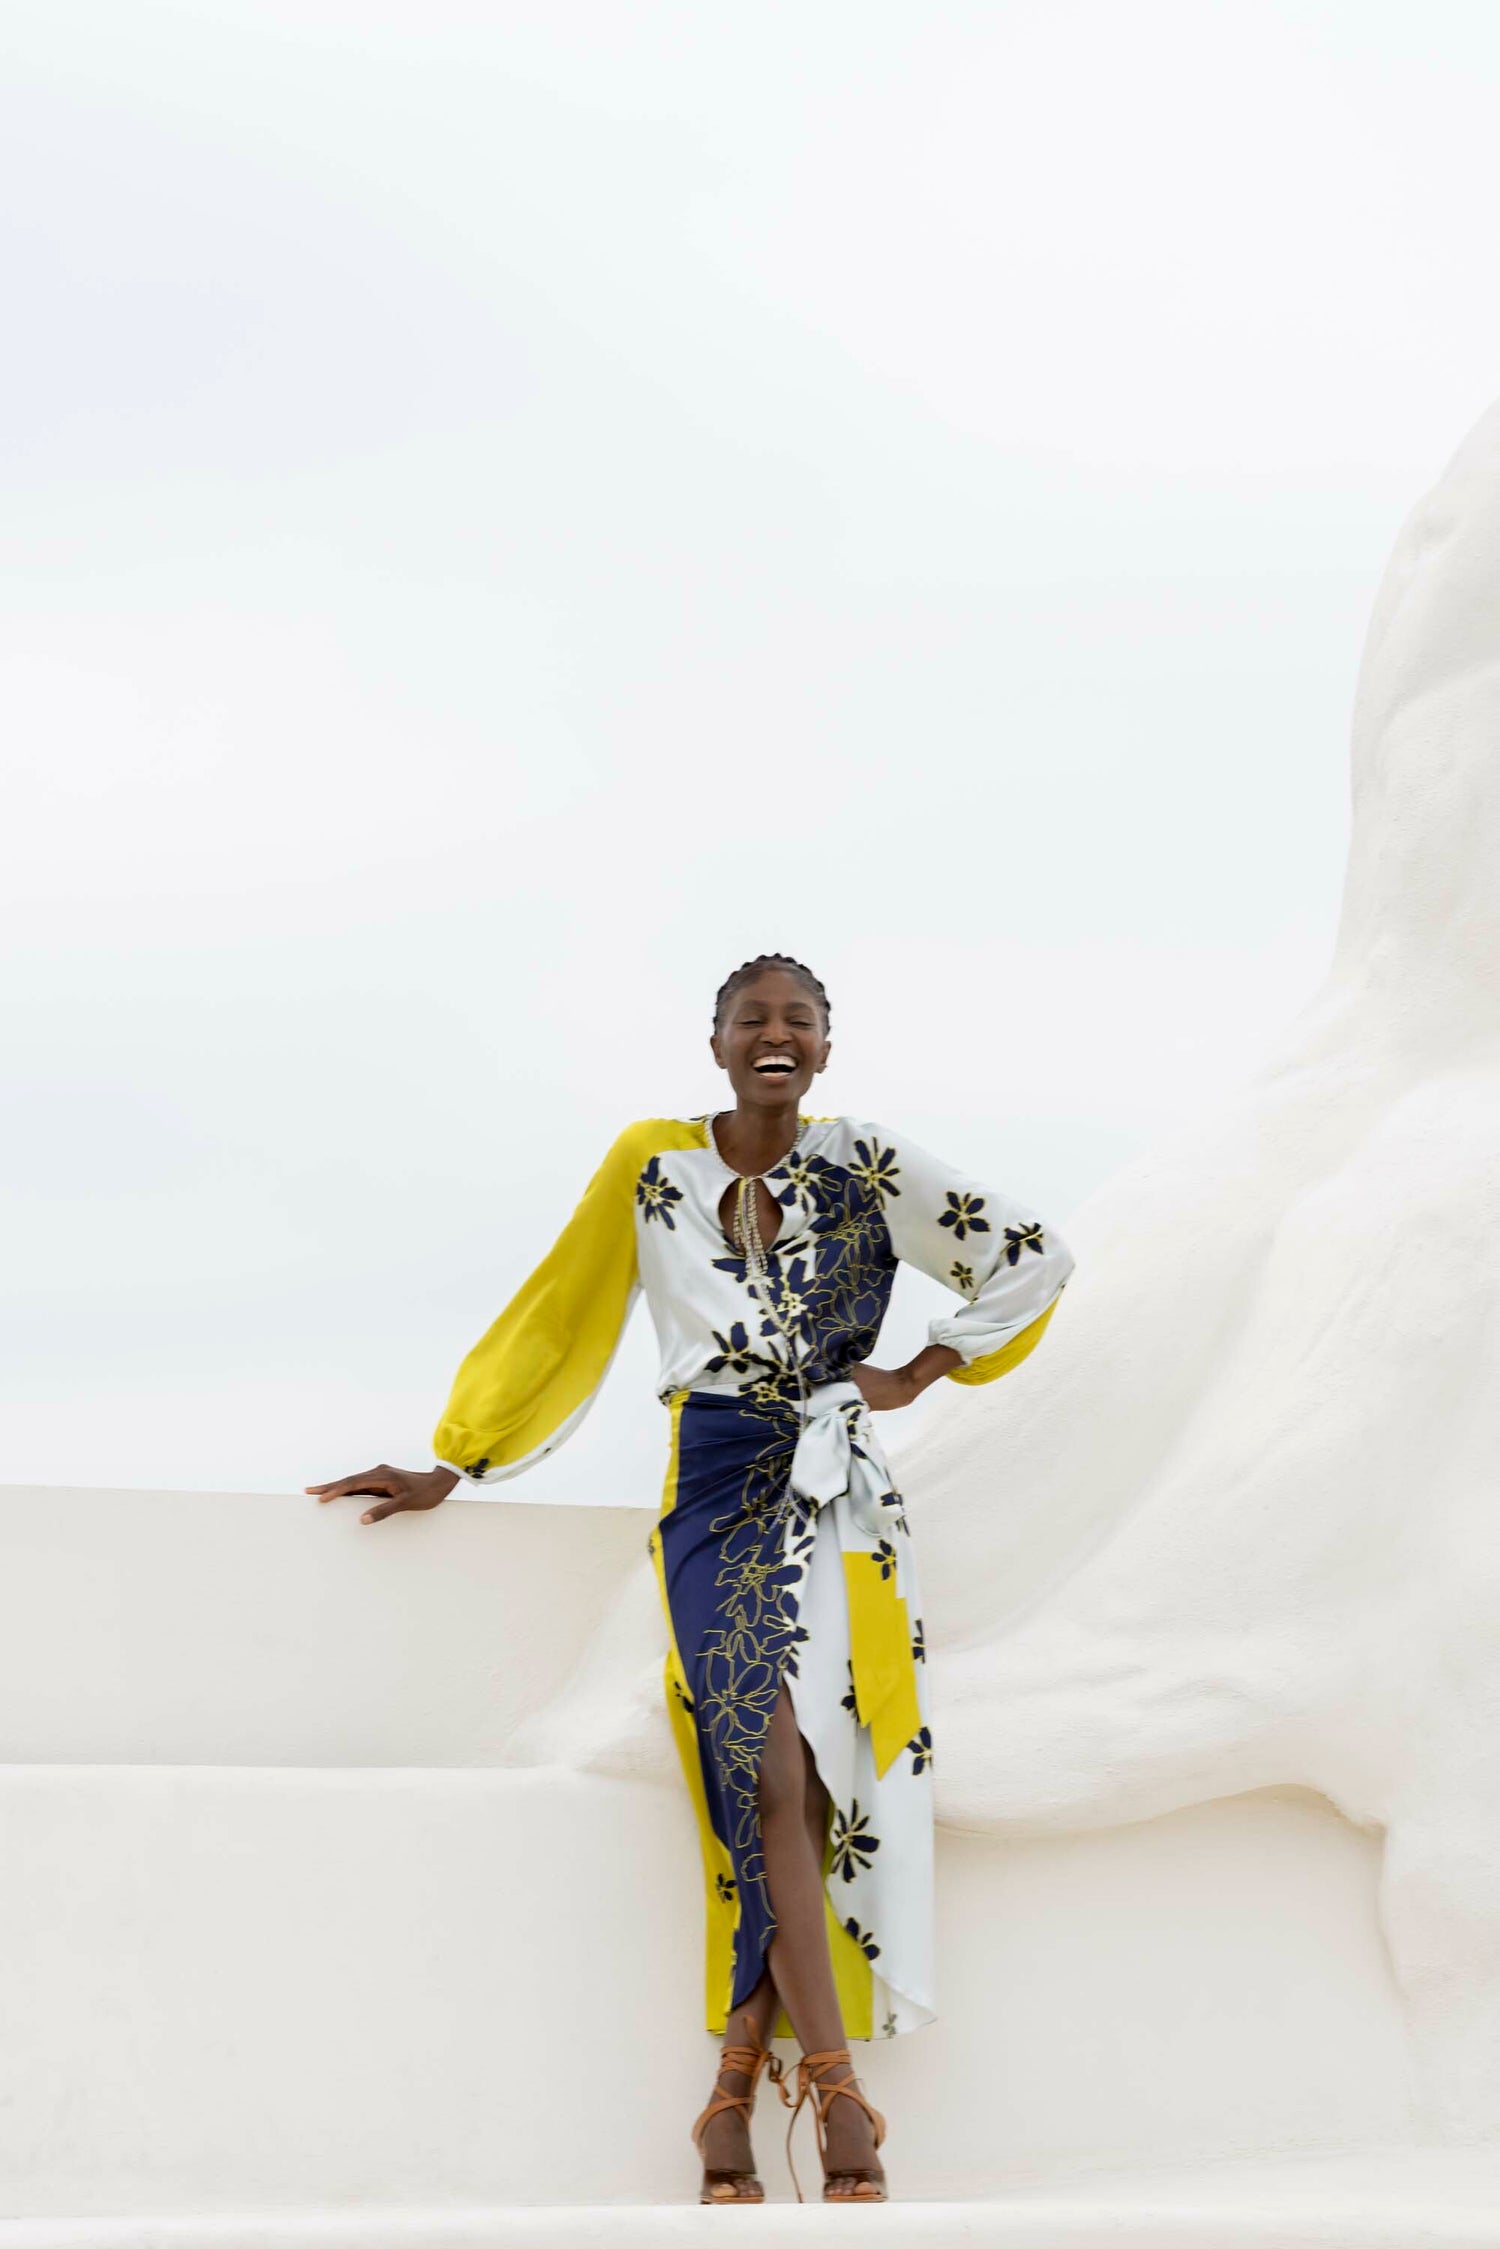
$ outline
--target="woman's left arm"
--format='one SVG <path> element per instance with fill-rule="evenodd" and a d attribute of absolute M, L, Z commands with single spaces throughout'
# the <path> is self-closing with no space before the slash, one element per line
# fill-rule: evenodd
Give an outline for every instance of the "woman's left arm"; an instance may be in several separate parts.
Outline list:
<path fill-rule="evenodd" d="M 928 1345 L 904 1368 L 879 1376 L 913 1397 L 941 1375 L 966 1385 L 991 1381 L 1009 1371 L 1036 1347 L 1076 1263 L 1064 1239 L 1029 1206 L 943 1161 L 905 1138 L 888 1142 L 882 1134 L 875 1143 L 855 1143 L 880 1190 L 894 1254 L 951 1288 L 964 1301 L 930 1320 Z M 900 1393 L 870 1397 L 871 1406 L 906 1402 Z"/>

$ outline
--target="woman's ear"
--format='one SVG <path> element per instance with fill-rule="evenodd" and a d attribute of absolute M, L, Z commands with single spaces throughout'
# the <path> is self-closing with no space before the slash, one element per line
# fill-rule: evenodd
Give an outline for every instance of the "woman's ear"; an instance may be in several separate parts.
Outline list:
<path fill-rule="evenodd" d="M 721 1051 L 719 1035 L 715 1033 L 711 1033 L 709 1042 L 712 1055 L 717 1065 L 722 1069 L 728 1068 Z"/>

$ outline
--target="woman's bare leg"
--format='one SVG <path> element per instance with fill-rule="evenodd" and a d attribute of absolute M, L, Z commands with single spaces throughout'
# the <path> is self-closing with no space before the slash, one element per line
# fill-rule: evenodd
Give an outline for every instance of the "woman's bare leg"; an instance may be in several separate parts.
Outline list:
<path fill-rule="evenodd" d="M 804 2053 L 840 2048 L 847 2043 L 829 1949 L 822 1872 L 827 1800 L 809 1746 L 799 1732 L 788 1688 L 783 1681 L 772 1717 L 761 1768 L 759 1795 L 766 1876 L 777 1927 L 768 1951 L 769 1972 Z M 829 2178 L 836 2176 L 841 2165 L 880 2169 L 868 2114 L 853 2100 L 835 2100 L 829 2105 L 827 2127 Z M 853 2073 L 852 2067 L 834 2067 L 822 2074 L 822 2084 L 837 2083 Z"/>
<path fill-rule="evenodd" d="M 724 2044 L 767 2044 L 783 2002 L 769 1968 L 726 2024 Z M 749 2129 L 740 2113 L 725 2110 L 714 2118 L 704 2133 L 704 2160 L 709 2167 L 733 2170 L 747 2170 L 752 2162 Z M 804 1807 L 808 1846 L 820 1870 L 826 1848 L 828 1812 L 828 1797 L 810 1756 L 806 1760 Z M 721 2068 L 719 2082 L 727 2093 L 743 2093 L 748 2090 L 749 2078 L 735 2069 Z"/>
<path fill-rule="evenodd" d="M 789 1692 L 783 1683 L 773 1714 L 762 1759 L 759 1795 L 766 1876 L 777 1927 L 768 1951 L 768 1970 L 726 2024 L 725 2043 L 764 2042 L 783 2003 L 804 2053 L 843 2047 L 846 2041 L 828 1945 L 822 1876 L 827 1834 L 828 1800 L 810 1749 L 797 1726 Z M 827 2126 L 829 2178 L 835 2178 L 840 2162 L 864 2169 L 878 2164 L 870 2120 L 854 2101 L 836 2100 L 830 2105 Z M 745 2169 L 751 2162 L 748 2129 L 739 2113 L 727 2111 L 714 2118 L 704 2135 L 704 2161 L 712 2168 Z M 749 2081 L 736 2071 L 724 2070 L 719 2081 L 727 2092 L 745 2092 Z M 823 2083 L 837 2082 L 850 2072 L 835 2068 L 823 2074 Z"/>

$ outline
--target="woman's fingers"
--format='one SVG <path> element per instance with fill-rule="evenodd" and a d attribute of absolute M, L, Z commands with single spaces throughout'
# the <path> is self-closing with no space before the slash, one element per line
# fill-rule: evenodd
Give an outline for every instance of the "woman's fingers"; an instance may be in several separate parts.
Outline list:
<path fill-rule="evenodd" d="M 427 1509 L 436 1506 L 458 1480 L 457 1471 L 441 1469 L 423 1473 L 391 1469 L 386 1463 L 375 1469 L 303 1489 L 321 1502 L 344 1496 L 373 1496 L 380 1502 L 360 1517 L 362 1523 L 377 1522 L 398 1511 Z"/>
<path fill-rule="evenodd" d="M 412 1503 L 409 1494 L 403 1493 L 384 1500 L 376 1506 L 366 1511 L 360 1518 L 362 1523 L 369 1523 L 381 1520 L 395 1512 L 407 1509 Z"/>
<path fill-rule="evenodd" d="M 383 1464 L 377 1468 L 322 1484 L 304 1487 L 307 1494 L 317 1496 L 320 1502 L 344 1496 L 376 1495 L 401 1497 L 409 1488 L 409 1480 L 404 1472 L 393 1470 Z"/>

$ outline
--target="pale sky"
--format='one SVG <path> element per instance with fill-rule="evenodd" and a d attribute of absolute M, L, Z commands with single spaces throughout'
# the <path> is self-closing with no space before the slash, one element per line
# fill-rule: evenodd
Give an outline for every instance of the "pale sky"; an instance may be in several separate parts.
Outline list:
<path fill-rule="evenodd" d="M 6 1335 L 3 1479 L 284 1492 L 385 1458 L 422 1467 L 455 1364 L 552 1240 L 621 1123 L 715 1105 L 710 1003 L 728 969 L 768 948 L 808 960 L 832 992 L 834 1058 L 812 1107 L 879 1119 L 1026 1197 L 1057 1227 L 1127 1159 L 1243 1081 L 1327 971 L 1347 845 L 1349 704 L 1370 601 L 1399 522 L 1499 385 L 1500 14 L 1481 4 L 732 4 L 10 0 L 0 55 L 0 300 L 5 307 L 2 676 Z M 655 1505 L 666 1443 L 646 1308 L 580 1434 L 505 1496 Z M 906 1356 L 939 1292 L 904 1280 L 883 1357 Z"/>

